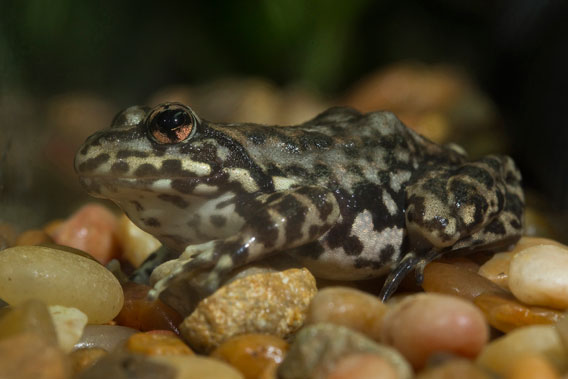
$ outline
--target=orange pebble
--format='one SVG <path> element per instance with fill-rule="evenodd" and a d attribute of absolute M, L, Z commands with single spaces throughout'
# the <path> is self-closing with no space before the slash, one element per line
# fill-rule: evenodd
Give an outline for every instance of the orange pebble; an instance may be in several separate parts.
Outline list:
<path fill-rule="evenodd" d="M 84 206 L 77 211 L 66 221 L 53 231 L 52 237 L 57 244 L 68 246 L 81 250 L 86 251 L 102 264 L 106 264 L 112 259 L 118 257 L 120 249 L 116 236 L 117 224 L 117 219 L 115 215 L 103 206 L 96 204 L 89 204 Z"/>
<path fill-rule="evenodd" d="M 136 333 L 129 337 L 126 343 L 126 349 L 131 352 L 152 356 L 173 355 L 193 355 L 193 352 L 182 340 L 175 336 L 153 333 Z"/>
<path fill-rule="evenodd" d="M 550 364 L 546 358 L 540 355 L 528 355 L 521 358 L 512 368 L 506 376 L 507 379 L 559 379 L 560 377 L 555 368 Z"/>

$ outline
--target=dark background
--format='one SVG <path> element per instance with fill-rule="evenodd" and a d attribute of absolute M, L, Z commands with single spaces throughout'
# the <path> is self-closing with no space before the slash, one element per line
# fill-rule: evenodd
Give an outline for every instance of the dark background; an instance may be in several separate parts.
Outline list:
<path fill-rule="evenodd" d="M 42 120 L 42 101 L 59 94 L 77 90 L 95 93 L 109 100 L 119 108 L 142 102 L 158 89 L 170 84 L 183 83 L 197 84 L 228 76 L 252 76 L 268 78 L 279 85 L 298 83 L 330 97 L 340 93 L 367 73 L 394 62 L 409 60 L 430 64 L 445 63 L 462 68 L 496 104 L 512 144 L 511 153 L 521 167 L 527 187 L 541 192 L 551 210 L 568 210 L 568 135 L 566 109 L 568 82 L 568 8 L 565 1 L 530 0 L 508 1 L 452 1 L 448 0 L 382 1 L 356 0 L 347 1 L 305 0 L 226 1 L 106 1 L 38 0 L 22 1 L 0 0 L 0 218 L 44 220 L 48 217 L 61 217 L 64 208 L 72 206 L 66 196 L 49 184 L 53 174 L 35 170 L 28 158 L 41 129 L 49 127 L 41 122 L 29 122 L 34 128 L 21 131 L 28 118 Z M 12 209 L 12 202 L 24 203 L 31 207 Z M 40 201 L 59 205 L 58 209 L 39 205 Z M 38 190 L 38 182 L 46 185 Z"/>

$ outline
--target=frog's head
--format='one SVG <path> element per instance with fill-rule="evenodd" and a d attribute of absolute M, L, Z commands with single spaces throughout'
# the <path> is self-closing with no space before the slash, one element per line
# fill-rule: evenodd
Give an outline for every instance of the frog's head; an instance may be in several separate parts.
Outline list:
<path fill-rule="evenodd" d="M 75 157 L 75 168 L 84 187 L 94 196 L 113 200 L 140 226 L 153 234 L 172 233 L 179 237 L 181 233 L 175 232 L 176 228 L 188 227 L 187 213 L 199 209 L 214 199 L 225 199 L 236 191 L 230 180 L 237 165 L 245 159 L 238 150 L 231 147 L 226 135 L 212 124 L 200 119 L 189 107 L 178 103 L 165 103 L 152 108 L 134 106 L 126 109 L 116 116 L 110 128 L 98 132 L 88 138 Z M 242 180 L 238 190 L 243 190 Z"/>

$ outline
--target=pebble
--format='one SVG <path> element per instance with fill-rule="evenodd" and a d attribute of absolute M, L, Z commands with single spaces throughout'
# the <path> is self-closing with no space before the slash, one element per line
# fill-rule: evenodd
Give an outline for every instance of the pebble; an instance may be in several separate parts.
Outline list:
<path fill-rule="evenodd" d="M 17 246 L 34 245 L 38 245 L 48 243 L 54 243 L 54 241 L 44 230 L 36 229 L 28 230 L 20 234 L 17 239 L 15 245 Z"/>
<path fill-rule="evenodd" d="M 45 304 L 38 300 L 29 300 L 17 306 L 4 308 L 0 314 L 0 340 L 13 336 L 24 334 L 32 334 L 40 337 L 45 341 L 57 347 L 58 342 L 56 330 L 48 308 Z"/>
<path fill-rule="evenodd" d="M 568 364 L 567 360 L 568 354 L 554 326 L 550 325 L 535 325 L 516 329 L 505 335 L 494 340 L 486 346 L 477 358 L 478 364 L 501 375 L 507 375 L 526 355 L 543 355 L 559 372 L 563 372 L 568 368 Z"/>
<path fill-rule="evenodd" d="M 449 360 L 434 367 L 429 367 L 419 373 L 416 377 L 416 379 L 450 379 L 454 378 L 465 379 L 492 379 L 493 376 L 469 360 L 465 359 L 455 358 Z"/>
<path fill-rule="evenodd" d="M 143 355 L 123 352 L 117 352 L 115 353 L 106 355 L 97 360 L 93 365 L 80 372 L 74 379 L 99 379 L 103 378 L 114 379 L 178 379 L 177 370 L 169 364 L 152 360 Z"/>
<path fill-rule="evenodd" d="M 488 341 L 489 329 L 484 317 L 480 310 L 468 301 L 455 296 L 430 293 L 409 296 L 392 306 L 384 317 L 382 332 L 382 342 L 394 347 L 417 369 L 424 367 L 429 357 L 440 351 L 451 353 L 468 358 L 475 358 Z"/>
<path fill-rule="evenodd" d="M 74 376 L 75 375 L 84 370 L 90 367 L 97 361 L 104 356 L 105 356 L 109 353 L 105 350 L 100 348 L 84 348 L 73 351 L 69 354 L 69 358 L 71 362 L 71 370 Z"/>
<path fill-rule="evenodd" d="M 458 266 L 444 263 L 432 262 L 425 267 L 424 272 L 424 279 L 422 285 L 423 289 L 427 292 L 432 292 L 458 296 L 466 299 L 471 300 L 483 293 L 506 295 L 507 292 L 489 280 L 478 274 L 468 269 Z"/>
<path fill-rule="evenodd" d="M 126 342 L 126 348 L 129 352 L 153 356 L 162 355 L 191 355 L 195 353 L 180 339 L 178 337 L 167 334 L 155 333 L 136 333 L 131 335 Z"/>
<path fill-rule="evenodd" d="M 69 376 L 69 364 L 67 356 L 55 345 L 45 339 L 40 335 L 32 333 L 24 333 L 0 340 L 0 377 L 4 379 L 14 378 L 23 379 L 67 379 Z"/>
<path fill-rule="evenodd" d="M 543 355 L 533 355 L 529 354 L 524 356 L 512 367 L 507 376 L 507 379 L 560 379 L 560 376 L 557 371 Z"/>
<path fill-rule="evenodd" d="M 168 365 L 176 370 L 176 379 L 244 379 L 243 375 L 236 369 L 226 363 L 216 359 L 202 356 L 171 356 L 155 356 L 150 358 L 150 361 L 162 364 Z"/>
<path fill-rule="evenodd" d="M 120 247 L 116 236 L 117 222 L 116 216 L 106 208 L 98 204 L 87 204 L 78 210 L 67 220 L 60 225 L 54 232 L 52 236 L 56 243 L 82 250 L 87 252 L 104 265 L 112 259 L 118 257 L 120 253 Z"/>
<path fill-rule="evenodd" d="M 314 278 L 307 269 L 289 269 L 281 272 L 270 272 L 251 275 L 239 278 L 222 287 L 212 295 L 200 302 L 194 312 L 184 320 L 180 327 L 181 334 L 193 349 L 200 352 L 210 352 L 223 342 L 236 335 L 251 333 L 269 334 L 283 338 L 289 337 L 303 325 L 309 303 L 317 291 Z"/>
<path fill-rule="evenodd" d="M 509 280 L 509 268 L 512 258 L 518 253 L 530 247 L 542 245 L 552 245 L 568 249 L 568 247 L 556 241 L 545 238 L 531 237 L 523 236 L 511 251 L 498 253 L 496 254 L 479 268 L 479 274 L 485 277 L 506 290 L 509 290 L 508 282 Z"/>
<path fill-rule="evenodd" d="M 109 352 L 122 347 L 130 336 L 138 332 L 137 330 L 127 327 L 112 325 L 87 325 L 84 330 L 80 340 L 79 340 L 75 346 L 75 350 L 89 348 L 99 348 Z"/>
<path fill-rule="evenodd" d="M 388 361 L 378 355 L 367 353 L 357 353 L 355 354 L 350 354 L 338 360 L 336 364 L 325 377 L 325 379 L 398 379 L 398 373 Z"/>
<path fill-rule="evenodd" d="M 487 294 L 483 294 L 474 299 L 474 303 L 483 313 L 491 326 L 501 331 L 506 333 L 519 327 L 538 324 L 555 324 L 563 315 L 561 312 L 551 309 L 530 306 L 523 304 L 511 296 L 507 297 Z"/>
<path fill-rule="evenodd" d="M 70 352 L 81 337 L 88 320 L 88 317 L 82 312 L 79 309 L 57 305 L 53 305 L 48 307 L 51 316 L 56 330 L 59 347 L 66 353 Z"/>
<path fill-rule="evenodd" d="M 512 258 L 509 270 L 509 286 L 513 294 L 520 300 L 531 305 L 547 306 L 553 308 L 564 309 L 568 308 L 568 267 L 568 250 L 554 245 L 541 245 L 529 247 L 523 250 L 518 253 Z"/>
<path fill-rule="evenodd" d="M 160 300 L 151 301 L 147 299 L 147 295 L 151 287 L 145 285 L 132 282 L 123 284 L 124 304 L 121 310 L 115 319 L 117 324 L 145 331 L 160 329 L 161 330 L 170 330 L 179 335 L 178 325 L 184 320 L 180 314 Z"/>
<path fill-rule="evenodd" d="M 406 379 L 412 377 L 412 368 L 399 352 L 390 347 L 380 344 L 357 332 L 345 327 L 329 323 L 320 323 L 304 327 L 296 335 L 294 341 L 283 362 L 278 368 L 278 378 L 283 379 L 323 378 L 333 371 L 340 359 L 352 354 L 365 353 L 376 355 L 381 358 L 395 370 L 397 379 Z"/>
<path fill-rule="evenodd" d="M 120 243 L 123 253 L 122 257 L 132 264 L 135 268 L 140 266 L 148 256 L 159 248 L 161 244 L 155 237 L 136 226 L 124 213 L 118 220 L 117 237 Z"/>
<path fill-rule="evenodd" d="M 236 336 L 224 342 L 211 353 L 211 357 L 221 359 L 237 369 L 243 374 L 246 379 L 254 379 L 259 377 L 271 368 L 281 363 L 288 349 L 288 343 L 282 339 L 277 337 L 265 334 L 243 334 L 245 335 Z"/>
<path fill-rule="evenodd" d="M 382 321 L 388 307 L 376 297 L 356 289 L 345 287 L 327 287 L 318 292 L 310 304 L 306 320 L 306 324 L 313 324 L 321 322 L 328 322 L 345 326 L 360 332 L 377 341 L 380 341 Z"/>
<path fill-rule="evenodd" d="M 118 314 L 123 304 L 123 294 L 122 289 L 118 281 L 106 268 L 94 261 L 65 251 L 41 246 L 19 246 L 4 250 L 0 255 L 0 298 L 11 304 L 18 305 L 31 298 L 39 299 L 49 305 L 60 305 L 77 308 L 87 315 L 91 324 L 98 324 L 110 321 Z"/>

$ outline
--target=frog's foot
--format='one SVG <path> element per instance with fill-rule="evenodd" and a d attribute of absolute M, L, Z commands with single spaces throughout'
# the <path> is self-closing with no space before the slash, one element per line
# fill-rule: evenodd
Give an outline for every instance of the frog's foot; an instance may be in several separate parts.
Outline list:
<path fill-rule="evenodd" d="M 144 284 L 148 284 L 150 276 L 153 270 L 158 266 L 165 262 L 176 258 L 178 254 L 174 251 L 162 245 L 161 247 L 148 256 L 140 266 L 130 275 L 129 280 L 137 283 Z"/>
<path fill-rule="evenodd" d="M 423 280 L 423 272 L 426 265 L 440 256 L 440 252 L 431 250 L 427 255 L 419 257 L 417 255 L 414 251 L 406 254 L 398 264 L 390 273 L 387 277 L 379 295 L 382 302 L 385 302 L 389 299 L 399 286 L 402 281 L 410 271 L 414 269 L 415 273 L 416 282 L 419 286 Z"/>

